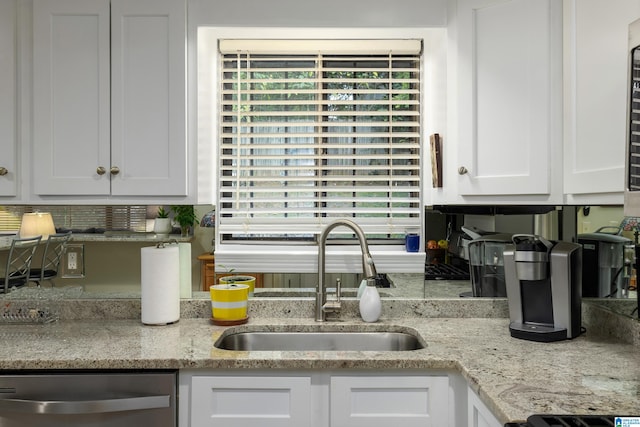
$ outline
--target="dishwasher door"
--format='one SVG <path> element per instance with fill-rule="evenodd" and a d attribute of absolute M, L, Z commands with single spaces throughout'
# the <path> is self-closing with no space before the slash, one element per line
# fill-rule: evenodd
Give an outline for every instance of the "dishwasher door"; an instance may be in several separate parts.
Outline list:
<path fill-rule="evenodd" d="M 144 426 L 165 427 L 177 427 L 176 400 L 177 372 L 138 372 L 98 373 L 66 372 L 46 374 L 37 373 L 8 375 L 0 375 L 0 427 L 68 427 L 81 426 L 104 427 L 140 427 Z"/>

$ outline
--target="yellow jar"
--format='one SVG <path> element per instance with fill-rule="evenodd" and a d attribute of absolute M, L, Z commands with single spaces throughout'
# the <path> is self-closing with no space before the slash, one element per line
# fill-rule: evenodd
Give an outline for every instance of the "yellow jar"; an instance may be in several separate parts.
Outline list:
<path fill-rule="evenodd" d="M 221 320 L 228 321 L 241 320 L 247 318 L 248 295 L 249 289 L 249 285 L 231 283 L 233 284 L 223 284 L 211 286 L 210 291 L 212 310 L 212 316 L 214 320 Z"/>

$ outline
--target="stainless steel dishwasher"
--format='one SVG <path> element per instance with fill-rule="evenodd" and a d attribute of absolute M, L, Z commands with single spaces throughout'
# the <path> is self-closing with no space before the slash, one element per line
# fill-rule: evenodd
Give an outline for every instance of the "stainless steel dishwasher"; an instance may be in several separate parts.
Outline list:
<path fill-rule="evenodd" d="M 143 426 L 166 427 L 177 425 L 176 401 L 177 372 L 141 372 L 103 372 L 25 373 L 0 375 L 0 426 L 5 427 L 66 427 L 81 426 L 104 427 L 139 427 Z"/>

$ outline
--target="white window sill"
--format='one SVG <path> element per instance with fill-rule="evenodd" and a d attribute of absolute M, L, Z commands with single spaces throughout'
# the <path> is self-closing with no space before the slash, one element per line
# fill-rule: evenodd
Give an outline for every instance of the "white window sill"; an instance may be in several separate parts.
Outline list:
<path fill-rule="evenodd" d="M 318 269 L 318 246 L 305 246 L 241 245 L 225 244 L 218 247 L 215 252 L 216 272 L 224 272 L 225 268 L 233 268 L 235 272 L 294 273 L 316 273 Z M 425 252 L 410 253 L 406 252 L 403 246 L 397 245 L 373 245 L 369 247 L 378 273 L 424 273 L 426 256 Z M 326 250 L 326 272 L 333 272 L 362 273 L 362 258 L 359 246 L 337 246 L 329 245 Z"/>

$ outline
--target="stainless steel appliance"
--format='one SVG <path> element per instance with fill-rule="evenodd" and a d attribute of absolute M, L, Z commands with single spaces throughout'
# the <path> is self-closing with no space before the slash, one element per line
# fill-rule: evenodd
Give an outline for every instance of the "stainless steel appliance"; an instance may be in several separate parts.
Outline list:
<path fill-rule="evenodd" d="M 106 427 L 138 427 L 142 426 L 173 427 L 177 426 L 176 397 L 177 372 L 149 372 L 89 373 L 76 372 L 50 373 L 45 374 L 36 372 L 0 375 L 0 425 L 4 427 L 63 427 L 83 426 Z"/>
<path fill-rule="evenodd" d="M 469 259 L 469 252 L 468 247 L 470 242 L 485 235 L 494 234 L 497 233 L 487 232 L 474 227 L 468 226 L 462 226 L 459 231 L 450 230 L 447 232 L 449 244 L 448 249 L 449 253 L 461 259 L 468 261 Z"/>
<path fill-rule="evenodd" d="M 640 20 L 637 20 L 629 25 L 629 42 L 628 46 L 629 52 L 627 88 L 628 86 L 627 115 L 627 128 L 625 182 L 624 205 L 624 212 L 625 216 L 640 216 Z"/>
<path fill-rule="evenodd" d="M 512 240 L 512 234 L 491 234 L 478 237 L 468 243 L 470 271 L 471 271 L 472 293 L 473 297 L 506 297 L 507 295 L 503 254 L 506 246 L 510 244 Z"/>
<path fill-rule="evenodd" d="M 631 272 L 631 264 L 633 260 L 633 245 L 631 240 L 623 236 L 603 232 L 601 227 L 594 233 L 578 234 L 577 242 L 583 246 L 582 297 L 611 298 L 628 298 L 628 283 Z"/>
<path fill-rule="evenodd" d="M 535 341 L 547 342 L 574 338 L 581 333 L 581 292 L 582 270 L 582 246 L 576 243 L 554 242 L 533 235 L 513 235 L 513 243 L 504 250 L 504 260 L 507 294 L 510 318 L 510 332 L 513 337 Z"/>
<path fill-rule="evenodd" d="M 628 50 L 629 54 L 627 84 L 628 89 L 627 110 L 627 131 L 625 173 L 624 211 L 624 215 L 630 217 L 640 217 L 640 18 L 629 25 Z M 640 265 L 640 260 L 638 256 L 640 252 L 638 245 L 636 245 L 636 254 L 634 262 L 637 272 Z M 640 292 L 637 292 L 637 312 L 640 319 Z"/>

